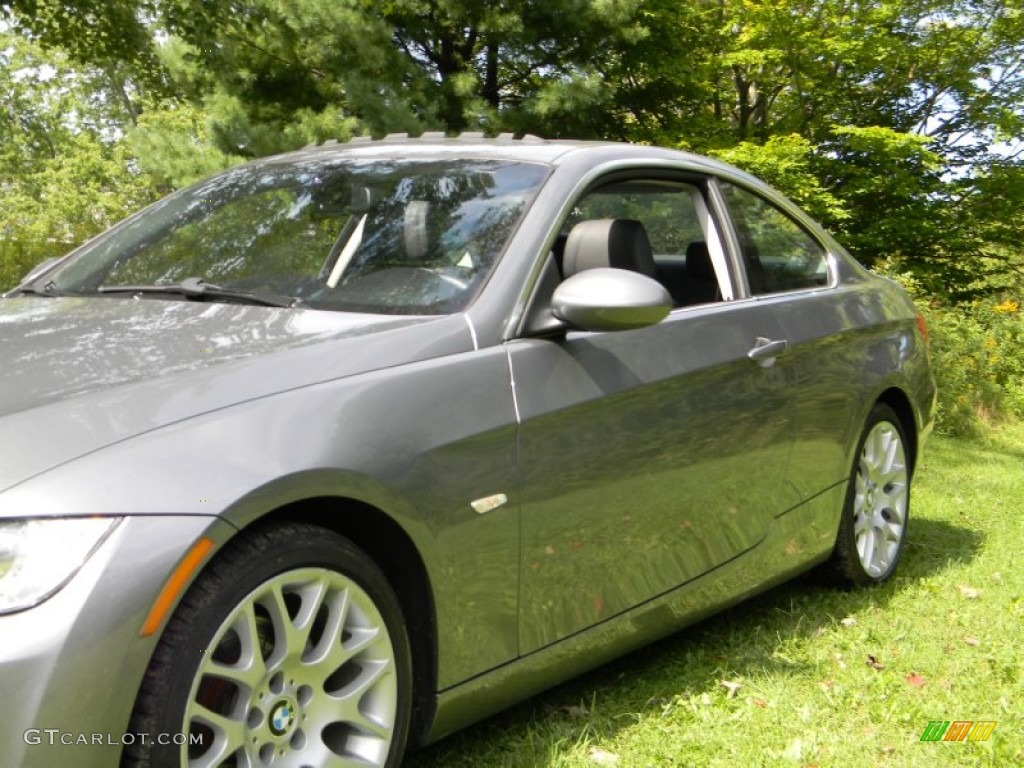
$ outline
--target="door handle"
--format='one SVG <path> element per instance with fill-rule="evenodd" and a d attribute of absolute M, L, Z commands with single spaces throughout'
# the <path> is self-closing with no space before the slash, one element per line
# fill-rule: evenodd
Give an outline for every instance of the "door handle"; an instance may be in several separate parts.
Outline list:
<path fill-rule="evenodd" d="M 750 349 L 747 354 L 748 358 L 756 362 L 762 367 L 767 368 L 773 366 L 776 358 L 788 349 L 788 340 L 774 340 L 763 337 L 758 337 L 753 348 Z"/>

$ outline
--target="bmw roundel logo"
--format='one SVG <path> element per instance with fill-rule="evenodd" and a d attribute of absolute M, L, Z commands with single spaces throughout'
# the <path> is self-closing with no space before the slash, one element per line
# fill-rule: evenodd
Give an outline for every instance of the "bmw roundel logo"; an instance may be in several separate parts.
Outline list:
<path fill-rule="evenodd" d="M 275 736 L 280 736 L 284 734 L 291 728 L 295 721 L 295 708 L 290 702 L 283 700 L 274 706 L 271 712 L 269 725 L 272 732 Z"/>

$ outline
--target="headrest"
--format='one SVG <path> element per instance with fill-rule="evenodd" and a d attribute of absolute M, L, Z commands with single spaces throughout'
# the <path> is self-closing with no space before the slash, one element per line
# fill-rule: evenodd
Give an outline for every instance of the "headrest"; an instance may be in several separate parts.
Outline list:
<path fill-rule="evenodd" d="M 688 244 L 686 251 L 686 272 L 689 277 L 706 280 L 717 280 L 707 244 L 703 241 L 693 241 Z"/>
<path fill-rule="evenodd" d="M 407 257 L 411 260 L 422 260 L 428 255 L 430 248 L 428 221 L 430 202 L 418 200 L 411 200 L 406 205 L 404 215 L 404 244 Z"/>
<path fill-rule="evenodd" d="M 630 270 L 655 278 L 656 272 L 651 246 L 646 232 L 641 222 L 627 219 L 604 219 L 584 221 L 576 224 L 570 232 L 566 243 L 563 264 L 564 278 L 588 269 L 608 267 Z"/>

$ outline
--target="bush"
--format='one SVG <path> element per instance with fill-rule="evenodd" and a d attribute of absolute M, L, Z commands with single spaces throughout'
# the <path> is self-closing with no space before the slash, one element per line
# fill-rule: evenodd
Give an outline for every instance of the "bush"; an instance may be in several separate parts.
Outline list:
<path fill-rule="evenodd" d="M 995 422 L 1024 418 L 1024 357 L 1020 352 L 1024 347 L 1024 285 L 994 290 L 972 302 L 954 303 L 930 295 L 908 271 L 902 271 L 891 261 L 879 265 L 876 270 L 899 283 L 910 292 L 928 324 L 930 356 L 938 387 L 937 431 L 952 435 L 976 435 Z"/>
<path fill-rule="evenodd" d="M 939 388 L 939 430 L 951 434 L 969 434 L 978 432 L 983 425 L 1002 420 L 1024 417 L 1024 356 L 1019 352 L 1024 346 L 1024 319 L 1019 298 L 1003 296 L 978 300 L 969 304 L 950 307 L 925 307 L 924 311 L 929 324 L 932 361 Z"/>

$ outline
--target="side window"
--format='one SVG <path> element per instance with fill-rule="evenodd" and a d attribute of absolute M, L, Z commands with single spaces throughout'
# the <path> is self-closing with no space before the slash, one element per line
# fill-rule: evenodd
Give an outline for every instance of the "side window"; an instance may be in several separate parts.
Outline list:
<path fill-rule="evenodd" d="M 755 295 L 821 287 L 828 284 L 828 269 L 825 249 L 796 222 L 786 214 L 758 195 L 726 183 L 720 183 L 735 227 L 751 291 Z"/>
<path fill-rule="evenodd" d="M 713 259 L 724 265 L 720 242 L 712 224 L 702 190 L 696 184 L 648 180 L 631 180 L 608 184 L 592 190 L 579 200 L 562 227 L 562 248 L 574 226 L 585 221 L 611 219 L 637 221 L 642 224 L 650 242 L 656 278 L 667 288 L 676 307 L 722 300 L 723 296 Z"/>

